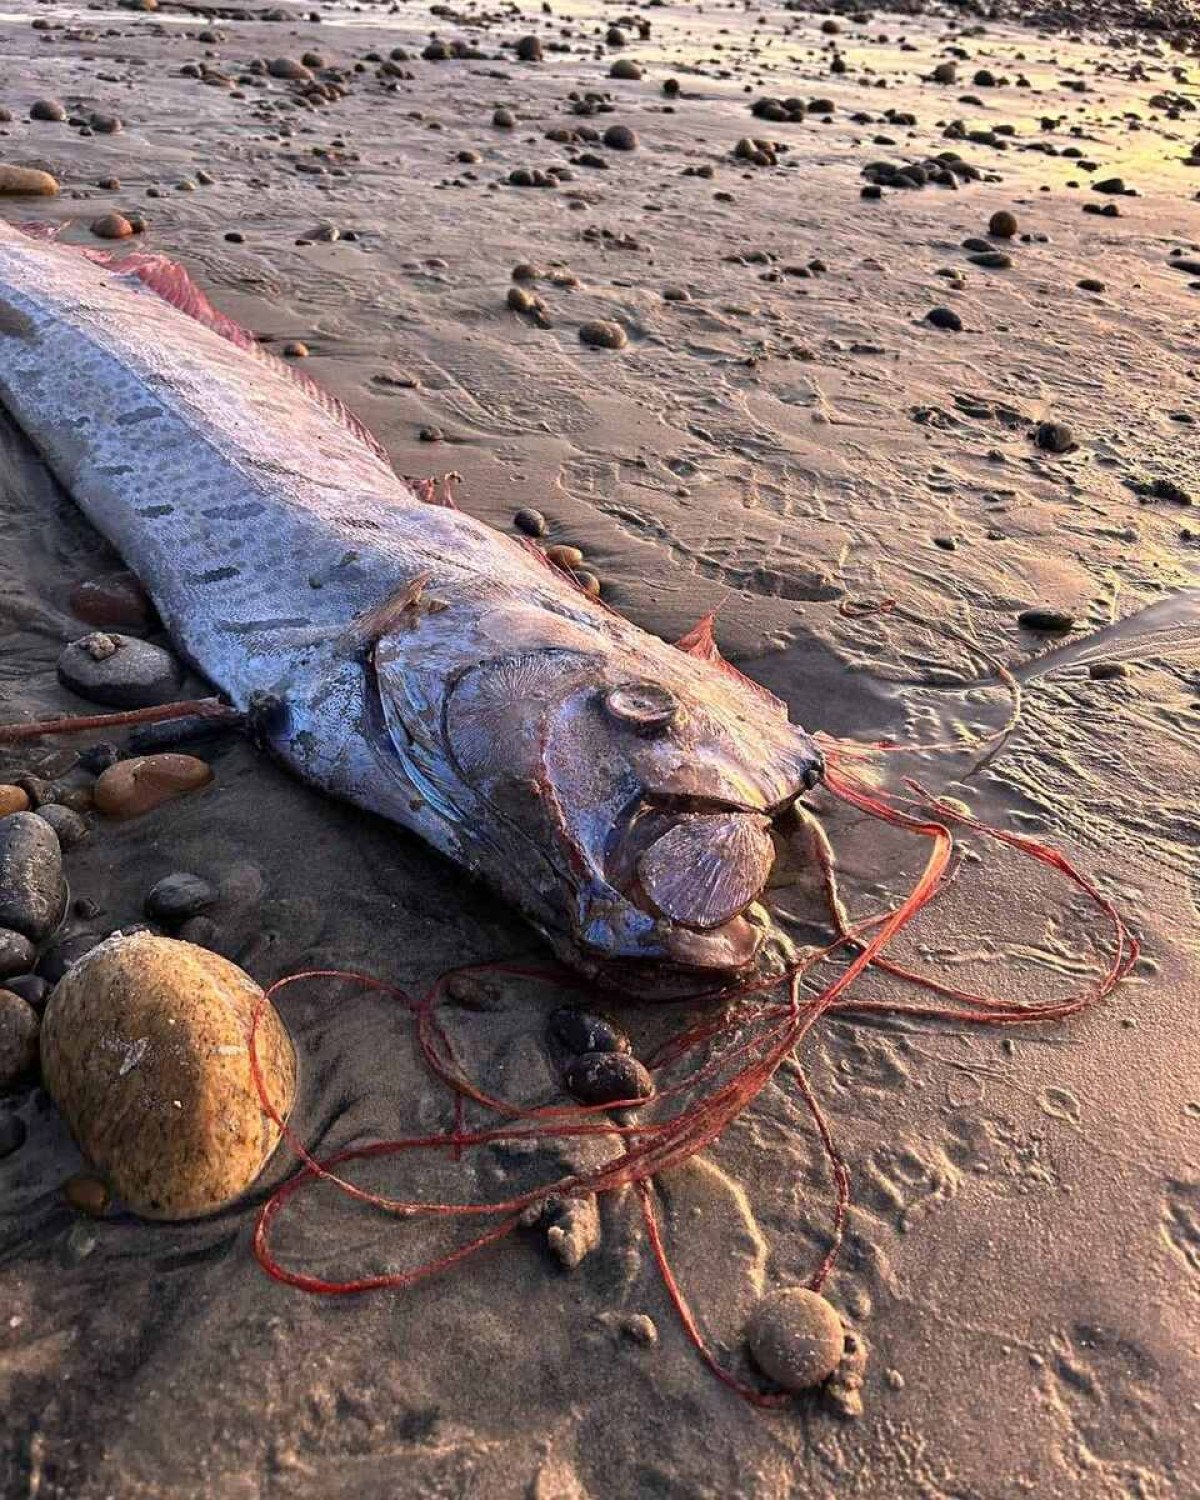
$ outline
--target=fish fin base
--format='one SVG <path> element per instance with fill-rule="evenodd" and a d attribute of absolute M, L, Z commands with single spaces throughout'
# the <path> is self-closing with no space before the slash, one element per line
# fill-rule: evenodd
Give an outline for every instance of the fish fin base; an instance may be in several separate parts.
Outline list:
<path fill-rule="evenodd" d="M 431 579 L 430 573 L 423 573 L 405 584 L 381 603 L 355 618 L 345 635 L 345 639 L 361 652 L 369 652 L 382 637 L 398 624 L 406 612 L 417 607 Z"/>
<path fill-rule="evenodd" d="M 675 643 L 676 648 L 698 660 L 704 661 L 750 688 L 777 712 L 786 717 L 788 712 L 786 705 L 766 688 L 742 672 L 723 657 L 715 641 L 714 626 L 716 612 L 712 611 L 700 619 L 696 625 Z"/>

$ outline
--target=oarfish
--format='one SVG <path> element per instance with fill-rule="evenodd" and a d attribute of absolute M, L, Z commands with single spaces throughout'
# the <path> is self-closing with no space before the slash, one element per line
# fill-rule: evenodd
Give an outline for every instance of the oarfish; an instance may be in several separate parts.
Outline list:
<path fill-rule="evenodd" d="M 163 258 L 137 254 L 121 262 L 33 238 L 0 223 L 0 398 L 69 493 L 142 581 L 179 651 L 254 723 L 271 752 L 308 782 L 409 829 L 511 900 L 570 965 L 620 988 L 647 993 L 721 989 L 759 971 L 770 925 L 760 899 L 774 864 L 773 826 L 822 775 L 822 752 L 776 700 L 720 659 L 708 623 L 672 646 L 590 598 L 536 548 L 469 517 L 393 471 L 380 444 L 338 402 L 215 311 L 180 267 Z"/>

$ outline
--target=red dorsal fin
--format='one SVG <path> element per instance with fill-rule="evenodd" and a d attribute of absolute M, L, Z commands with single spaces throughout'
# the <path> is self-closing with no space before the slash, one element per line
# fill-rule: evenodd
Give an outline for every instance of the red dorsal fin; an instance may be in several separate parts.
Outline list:
<path fill-rule="evenodd" d="M 716 611 L 712 611 L 700 619 L 695 626 L 675 643 L 676 648 L 697 659 L 708 663 L 720 671 L 750 688 L 777 712 L 786 718 L 788 711 L 786 705 L 767 689 L 740 671 L 723 657 L 715 641 L 714 626 Z"/>
<path fill-rule="evenodd" d="M 215 308 L 183 266 L 163 255 L 137 251 L 122 255 L 98 248 L 59 244 L 61 248 L 80 254 L 93 262 L 123 276 L 134 278 L 169 304 L 251 355 L 283 372 L 314 401 L 351 431 L 366 447 L 386 463 L 390 460 L 384 447 L 365 425 L 338 399 L 301 370 L 279 359 L 264 348 L 253 334 Z M 22 225 L 22 231 L 32 238 L 53 239 L 61 226 L 30 225 Z"/>
<path fill-rule="evenodd" d="M 423 503 L 455 510 L 460 510 L 453 493 L 453 484 L 461 481 L 462 475 L 450 470 L 442 475 L 419 479 L 408 477 L 408 482 L 413 488 L 417 496 Z"/>

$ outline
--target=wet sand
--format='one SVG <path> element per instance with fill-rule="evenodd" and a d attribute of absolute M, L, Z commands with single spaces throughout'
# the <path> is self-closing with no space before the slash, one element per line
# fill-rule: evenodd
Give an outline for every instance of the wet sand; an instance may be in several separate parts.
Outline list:
<path fill-rule="evenodd" d="M 1169 257 L 1200 254 L 1199 86 L 1200 62 L 1153 36 L 1124 40 L 881 14 L 829 36 L 816 14 L 652 5 L 650 38 L 605 46 L 616 7 L 499 14 L 479 30 L 427 6 L 320 10 L 321 24 L 18 4 L 0 22 L 0 159 L 55 172 L 60 198 L 0 202 L 4 217 L 72 220 L 71 240 L 110 210 L 145 213 L 144 247 L 181 258 L 221 309 L 266 337 L 308 345 L 307 369 L 369 422 L 404 474 L 459 471 L 461 506 L 501 527 L 530 504 L 587 557 L 613 607 L 672 639 L 717 605 L 722 648 L 813 729 L 926 743 L 1004 722 L 1001 662 L 1025 685 L 1025 718 L 1002 755 L 964 783 L 970 756 L 902 755 L 891 770 L 966 800 L 983 819 L 1070 849 L 1145 938 L 1145 958 L 1113 1000 L 1067 1024 L 1006 1034 L 941 1024 L 828 1020 L 802 1054 L 852 1174 L 851 1234 L 828 1293 L 870 1349 L 863 1417 L 847 1423 L 810 1400 L 781 1415 L 753 1412 L 704 1371 L 671 1314 L 631 1201 L 605 1201 L 601 1246 L 569 1275 L 526 1235 L 411 1293 L 324 1302 L 271 1284 L 251 1259 L 252 1205 L 186 1227 L 78 1219 L 59 1192 L 79 1158 L 43 1094 L 15 1097 L 29 1141 L 0 1165 L 0 1491 L 17 1496 L 693 1496 L 1168 1497 L 1200 1494 L 1200 1043 L 1196 1042 L 1199 614 L 1195 507 L 1141 499 L 1132 486 L 1162 478 L 1200 496 L 1200 293 Z M 361 969 L 416 987 L 450 965 L 539 952 L 515 916 L 407 836 L 308 791 L 234 737 L 208 746 L 214 789 L 127 824 L 100 825 L 67 858 L 73 893 L 98 909 L 72 926 L 94 936 L 141 919 L 145 890 L 170 870 L 192 870 L 221 886 L 220 944 L 263 983 L 306 965 Z M 762 1287 L 806 1279 L 827 1245 L 833 1197 L 821 1151 L 786 1072 L 708 1154 L 661 1188 L 676 1269 L 713 1343 L 740 1369 L 743 1322 Z M 1099 952 L 1092 913 L 1046 873 L 967 839 L 972 861 L 903 947 L 921 967 L 1026 1000 L 1072 991 Z M 116 560 L 9 433 L 0 467 L 0 720 L 83 710 L 55 679 L 72 585 Z M 315 983 L 282 1002 L 303 1060 L 297 1129 L 321 1149 L 449 1124 L 394 1005 Z M 479 1078 L 521 1100 L 548 1098 L 556 1083 L 541 1042 L 554 991 L 512 985 L 489 1010 L 450 1017 L 455 1043 Z M 413 1263 L 442 1240 L 316 1194 L 280 1234 L 281 1253 L 329 1276 Z M 917 873 L 920 851 L 818 798 L 856 912 L 899 898 Z M 950 148 L 981 169 L 982 181 L 860 197 L 867 163 L 916 161 Z M 370 1180 L 406 1193 L 495 1193 L 512 1163 L 395 1165 Z M 247 74 L 249 62 L 315 51 L 349 78 L 346 98 L 297 109 L 289 82 Z M 1002 208 L 1019 218 L 1010 269 L 979 268 L 962 247 Z M 39 97 L 122 116 L 124 131 L 103 136 L 26 118 Z M 832 100 L 836 109 L 791 125 L 750 115 L 760 95 Z M 505 305 L 514 266 L 533 262 L 547 327 Z M 1018 628 L 1017 613 L 1037 605 L 1071 613 L 1078 628 L 1057 644 Z M 636 151 L 546 139 L 548 129 L 635 129 Z M 624 326 L 624 350 L 584 348 L 577 329 L 597 317 Z M 477 43 L 479 59 L 423 60 L 430 32 Z M 744 135 L 787 143 L 774 168 L 732 158 Z M 553 190 L 510 186 L 510 172 L 560 164 L 573 174 Z M 1047 454 L 1029 436 L 1043 420 L 1070 424 L 1077 449 Z M 622 1017 L 638 1044 L 662 1033 L 663 1014 L 631 1005 Z M 943 135 L 953 119 L 974 130 L 1013 125 L 1007 148 Z M 653 1318 L 658 1341 L 645 1347 L 620 1333 L 627 1313 Z M 532 33 L 547 47 L 540 64 L 501 49 Z M 612 112 L 573 114 L 571 93 L 608 98 Z M 52 770 L 49 745 L 0 766 Z M 201 62 L 232 80 L 213 87 L 178 70 Z M 607 77 L 616 56 L 639 61 L 641 81 Z M 960 314 L 959 334 L 924 321 L 937 305 Z M 1090 661 L 1124 661 L 1128 676 L 1094 680 Z M 959 48 L 957 84 L 926 81 Z M 1117 175 L 1137 196 L 1097 194 L 1091 184 Z"/>

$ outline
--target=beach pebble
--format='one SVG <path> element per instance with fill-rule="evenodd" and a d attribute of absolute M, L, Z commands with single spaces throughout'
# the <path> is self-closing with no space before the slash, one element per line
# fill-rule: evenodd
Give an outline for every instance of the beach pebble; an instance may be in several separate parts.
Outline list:
<path fill-rule="evenodd" d="M 73 1175 L 62 1184 L 62 1191 L 66 1202 L 77 1211 L 90 1217 L 99 1218 L 105 1214 L 111 1202 L 112 1194 L 106 1183 L 102 1179 L 91 1173 L 82 1172 Z"/>
<path fill-rule="evenodd" d="M 179 664 L 169 651 L 144 640 L 111 632 L 94 632 L 66 646 L 58 659 L 57 670 L 60 683 L 90 701 L 118 708 L 135 708 L 161 704 L 176 697 L 183 675 Z"/>
<path fill-rule="evenodd" d="M 619 58 L 613 62 L 608 75 L 614 79 L 629 81 L 639 81 L 642 77 L 642 70 L 636 62 L 627 58 Z"/>
<path fill-rule="evenodd" d="M 941 84 L 954 84 L 957 80 L 957 68 L 954 62 L 943 62 L 936 65 L 932 73 L 932 80 Z"/>
<path fill-rule="evenodd" d="M 1115 659 L 1089 662 L 1088 673 L 1090 679 L 1096 681 L 1103 681 L 1125 679 L 1130 676 L 1130 669 L 1127 663 Z"/>
<path fill-rule="evenodd" d="M 145 902 L 145 912 L 150 918 L 166 924 L 181 923 L 208 909 L 216 901 L 216 890 L 207 882 L 192 873 L 178 872 L 164 877 L 155 884 L 148 893 Z"/>
<path fill-rule="evenodd" d="M 312 72 L 301 63 L 293 59 L 282 57 L 277 57 L 268 63 L 267 70 L 270 76 L 280 79 L 292 81 L 307 81 L 312 79 Z"/>
<path fill-rule="evenodd" d="M 1015 215 L 1007 210 L 1000 210 L 993 214 L 989 222 L 989 234 L 999 238 L 1011 238 L 1017 234 L 1019 225 Z"/>
<path fill-rule="evenodd" d="M 1037 633 L 1054 634 L 1062 634 L 1074 629 L 1075 617 L 1069 613 L 1046 607 L 1035 607 L 1022 611 L 1018 616 L 1018 624 L 1023 628 Z"/>
<path fill-rule="evenodd" d="M 546 558 L 558 567 L 568 570 L 573 570 L 581 566 L 584 560 L 584 555 L 580 549 L 566 544 L 555 544 L 545 549 Z"/>
<path fill-rule="evenodd" d="M 123 819 L 141 815 L 176 797 L 203 787 L 213 780 L 213 771 L 204 761 L 183 754 L 165 753 L 119 761 L 101 774 L 95 783 L 94 798 L 96 809 L 107 816 Z"/>
<path fill-rule="evenodd" d="M 88 125 L 95 134 L 117 134 L 123 130 L 123 122 L 118 115 L 99 112 L 93 112 L 88 119 Z"/>
<path fill-rule="evenodd" d="M 67 112 L 64 106 L 57 100 L 42 99 L 34 102 L 30 108 L 29 119 L 46 122 L 64 122 L 67 117 Z"/>
<path fill-rule="evenodd" d="M 1013 263 L 1012 257 L 1005 252 L 997 250 L 989 250 L 972 253 L 969 257 L 971 263 L 983 268 L 994 269 L 1007 269 L 1012 267 Z"/>
<path fill-rule="evenodd" d="M 59 803 L 47 803 L 39 808 L 36 814 L 51 826 L 59 840 L 60 847 L 64 850 L 70 849 L 81 842 L 88 834 L 88 824 L 78 811 Z"/>
<path fill-rule="evenodd" d="M 820 1295 L 803 1287 L 791 1287 L 764 1296 L 753 1311 L 747 1331 L 748 1347 L 755 1362 L 768 1377 L 786 1390 L 800 1392 L 823 1382 L 837 1369 L 842 1357 L 845 1333 L 840 1317 L 830 1303 Z"/>
<path fill-rule="evenodd" d="M 247 1035 L 251 1017 L 263 994 L 249 976 L 227 960 L 196 946 L 144 932 L 109 937 L 78 962 L 53 991 L 42 1022 L 41 1057 L 44 1082 L 84 1154 L 134 1212 L 149 1218 L 183 1219 L 210 1213 L 241 1194 L 254 1181 L 279 1139 L 278 1128 L 263 1111 L 250 1072 Z M 296 1056 L 275 1008 L 266 1002 L 258 1028 L 257 1051 L 269 1097 L 285 1119 L 294 1101 Z"/>
<path fill-rule="evenodd" d="M 630 127 L 622 125 L 613 125 L 607 128 L 603 137 L 603 144 L 613 150 L 626 151 L 636 150 L 639 144 L 637 135 Z"/>
<path fill-rule="evenodd" d="M 134 573 L 122 570 L 82 581 L 73 588 L 69 597 L 69 606 L 73 615 L 89 624 L 102 627 L 146 629 L 154 622 L 154 608 Z"/>
<path fill-rule="evenodd" d="M 310 352 L 308 347 L 304 342 L 297 340 L 292 340 L 285 343 L 282 348 L 282 353 L 285 358 L 299 359 L 308 357 Z"/>
<path fill-rule="evenodd" d="M 930 310 L 926 317 L 926 321 L 936 328 L 957 332 L 962 330 L 963 326 L 961 317 L 953 310 L 943 306 L 939 306 Z"/>
<path fill-rule="evenodd" d="M 605 320 L 595 320 L 582 325 L 579 330 L 579 339 L 586 346 L 614 350 L 624 348 L 628 342 L 628 336 L 620 324 Z"/>
<path fill-rule="evenodd" d="M 20 996 L 7 989 L 0 989 L 0 1092 L 13 1089 L 28 1077 L 36 1066 L 38 1055 L 39 1017 L 32 1007 Z"/>
<path fill-rule="evenodd" d="M 588 1053 L 631 1053 L 630 1039 L 620 1028 L 603 1016 L 573 1007 L 562 1007 L 552 1013 L 548 1022 L 548 1034 L 566 1050 L 577 1055 Z"/>
<path fill-rule="evenodd" d="M 0 1115 L 0 1160 L 12 1155 L 23 1146 L 27 1137 L 27 1129 L 22 1119 L 14 1113 L 6 1112 Z"/>
<path fill-rule="evenodd" d="M 59 184 L 51 174 L 40 170 L 4 164 L 0 164 L 0 195 L 25 196 L 53 196 L 59 192 Z"/>
<path fill-rule="evenodd" d="M 539 538 L 545 536 L 548 528 L 546 518 L 540 511 L 530 508 L 524 508 L 515 513 L 513 520 L 514 526 L 525 535 L 534 538 Z"/>
<path fill-rule="evenodd" d="M 544 53 L 540 39 L 533 35 L 522 37 L 517 43 L 515 50 L 516 56 L 522 61 L 542 61 Z"/>
<path fill-rule="evenodd" d="M 1072 430 L 1066 423 L 1050 421 L 1040 422 L 1034 432 L 1034 440 L 1038 448 L 1054 454 L 1063 454 L 1077 447 Z"/>
<path fill-rule="evenodd" d="M 40 1014 L 44 1007 L 48 991 L 50 987 L 47 981 L 40 976 L 30 973 L 23 973 L 12 976 L 5 977 L 5 987 L 11 990 L 25 1000 Z M 34 961 L 34 951 L 30 945 L 30 963 Z"/>
<path fill-rule="evenodd" d="M 22 788 L 14 785 L 0 784 L 0 817 L 4 817 L 12 813 L 28 810 L 30 803 L 28 793 Z"/>
<path fill-rule="evenodd" d="M 49 824 L 34 812 L 17 812 L 0 820 L 0 926 L 24 935 L 35 943 L 43 941 L 58 926 L 65 908 L 66 896 L 59 840 Z"/>
<path fill-rule="evenodd" d="M 0 979 L 6 980 L 14 976 L 23 976 L 34 967 L 36 960 L 36 949 L 32 941 L 21 933 L 5 927 L 0 927 Z"/>
<path fill-rule="evenodd" d="M 594 1105 L 649 1099 L 655 1092 L 652 1076 L 641 1062 L 628 1053 L 619 1051 L 601 1051 L 582 1054 L 573 1061 L 564 1074 L 564 1083 L 569 1093 L 582 1103 Z"/>
<path fill-rule="evenodd" d="M 119 213 L 112 212 L 93 221 L 90 226 L 91 233 L 99 238 L 115 240 L 131 237 L 135 231 L 129 220 Z"/>
<path fill-rule="evenodd" d="M 514 128 L 516 124 L 515 114 L 509 109 L 504 107 L 499 107 L 493 112 L 492 123 L 495 128 L 507 129 Z"/>

